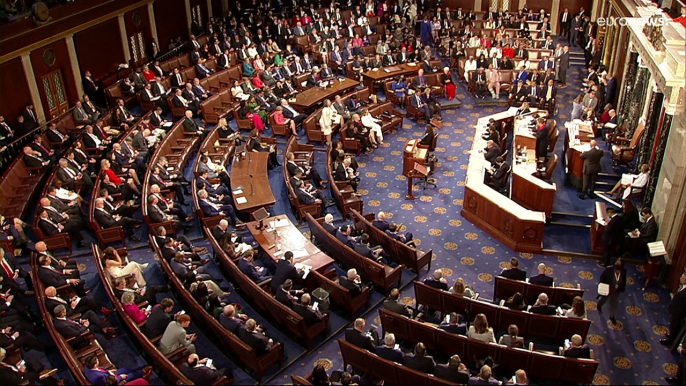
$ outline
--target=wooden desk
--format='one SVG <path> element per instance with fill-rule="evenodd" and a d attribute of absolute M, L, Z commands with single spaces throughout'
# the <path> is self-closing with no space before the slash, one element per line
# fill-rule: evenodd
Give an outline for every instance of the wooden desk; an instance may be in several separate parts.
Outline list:
<path fill-rule="evenodd" d="M 414 168 L 414 164 L 418 163 L 422 165 L 426 163 L 428 156 L 428 148 L 418 147 L 420 139 L 407 139 L 404 149 L 403 162 L 403 176 L 410 177 Z"/>
<path fill-rule="evenodd" d="M 295 102 L 290 102 L 290 105 L 300 112 L 305 112 L 313 109 L 321 102 L 326 99 L 332 98 L 337 94 L 341 94 L 359 85 L 359 82 L 349 78 L 343 78 L 342 83 L 337 79 L 333 80 L 333 85 L 327 86 L 326 88 L 315 86 L 297 94 Z"/>
<path fill-rule="evenodd" d="M 244 211 L 251 213 L 262 207 L 269 207 L 275 204 L 275 199 L 270 186 L 267 169 L 269 154 L 268 152 L 248 152 L 244 158 L 237 162 L 234 159 L 231 169 L 231 187 L 232 191 L 236 191 L 241 186 L 243 191 L 241 194 L 234 194 L 234 204 L 237 211 Z M 246 203 L 239 204 L 237 200 L 240 196 L 247 199 Z M 251 196 L 251 181 L 255 194 Z"/>
<path fill-rule="evenodd" d="M 285 251 L 291 251 L 295 254 L 294 262 L 312 266 L 313 270 L 323 273 L 333 264 L 334 260 L 323 252 L 308 240 L 296 226 L 284 215 L 266 218 L 263 223 L 267 229 L 263 230 L 257 229 L 259 222 L 250 222 L 247 227 L 254 238 L 275 263 L 282 258 Z M 277 227 L 274 232 L 268 229 L 271 223 L 277 220 L 284 225 Z M 281 247 L 280 251 L 277 246 Z"/>
<path fill-rule="evenodd" d="M 514 126 L 514 138 L 511 150 L 513 156 L 517 155 L 517 148 L 521 148 L 523 153 L 523 147 L 527 148 L 524 159 L 520 159 L 520 163 L 517 163 L 514 157 L 512 167 L 512 181 L 511 196 L 512 200 L 526 208 L 532 210 L 545 212 L 546 217 L 551 217 L 556 193 L 556 185 L 553 183 L 549 183 L 533 175 L 537 170 L 536 156 L 535 151 L 537 138 L 529 131 L 528 122 L 531 122 L 531 118 L 526 118 L 540 116 L 540 111 L 528 115 L 521 119 L 515 117 Z M 547 112 L 543 115 L 547 116 Z"/>
<path fill-rule="evenodd" d="M 508 110 L 493 115 L 480 118 L 475 126 L 474 140 L 468 167 L 463 208 L 461 214 L 467 219 L 490 233 L 513 250 L 520 252 L 527 252 L 540 253 L 543 247 L 543 240 L 545 224 L 545 212 L 536 210 L 530 210 L 520 203 L 501 194 L 484 183 L 485 163 L 484 156 L 477 151 L 485 147 L 485 141 L 481 138 L 490 117 L 507 124 L 513 121 L 514 111 Z"/>
<path fill-rule="evenodd" d="M 604 232 L 605 226 L 600 224 L 596 221 L 598 218 L 607 219 L 606 210 L 606 206 L 605 202 L 595 201 L 595 209 L 593 218 L 593 222 L 590 230 L 591 248 L 591 253 L 601 255 L 604 253 L 604 249 L 602 240 L 602 236 Z"/>
<path fill-rule="evenodd" d="M 422 66 L 420 62 L 415 65 L 405 64 L 400 64 L 392 66 L 384 67 L 377 69 L 376 71 L 372 70 L 362 73 L 363 81 L 364 85 L 371 90 L 374 90 L 374 83 L 378 81 L 383 81 L 397 76 L 410 74 L 415 75 Z M 429 62 L 434 67 L 443 69 L 440 61 L 433 60 Z M 431 74 L 425 74 L 426 77 Z M 388 72 L 384 70 L 389 70 Z"/>

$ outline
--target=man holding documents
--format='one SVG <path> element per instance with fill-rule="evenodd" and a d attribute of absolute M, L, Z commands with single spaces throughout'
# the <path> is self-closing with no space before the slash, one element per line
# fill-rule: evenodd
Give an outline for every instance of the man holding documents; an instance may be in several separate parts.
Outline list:
<path fill-rule="evenodd" d="M 590 144 L 591 149 L 582 153 L 579 157 L 584 160 L 583 169 L 583 185 L 582 192 L 578 194 L 578 198 L 585 199 L 587 193 L 592 192 L 598 175 L 601 170 L 600 162 L 604 154 L 604 152 L 599 148 L 597 142 L 591 139 Z"/>
<path fill-rule="evenodd" d="M 602 313 L 602 306 L 610 299 L 611 316 L 609 318 L 613 325 L 616 325 L 615 315 L 617 308 L 619 294 L 625 291 L 626 283 L 626 270 L 621 259 L 618 259 L 612 267 L 608 267 L 601 275 L 598 287 L 598 295 L 601 299 L 598 303 L 597 308 L 599 313 Z"/>

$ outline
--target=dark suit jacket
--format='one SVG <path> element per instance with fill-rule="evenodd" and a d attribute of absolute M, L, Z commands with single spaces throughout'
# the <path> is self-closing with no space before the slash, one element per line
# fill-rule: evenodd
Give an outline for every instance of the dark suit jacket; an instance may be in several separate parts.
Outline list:
<path fill-rule="evenodd" d="M 457 368 L 449 366 L 445 364 L 438 364 L 434 369 L 433 373 L 436 377 L 452 382 L 460 384 L 467 384 L 469 381 L 469 374 L 461 371 Z"/>
<path fill-rule="evenodd" d="M 205 216 L 208 217 L 212 217 L 220 215 L 220 212 L 206 202 L 200 199 L 199 204 L 200 208 Z"/>
<path fill-rule="evenodd" d="M 239 337 L 242 341 L 250 346 L 255 350 L 258 355 L 260 355 L 267 352 L 268 344 L 268 338 L 264 335 L 260 333 L 255 332 L 251 333 L 242 327 L 239 331 Z"/>
<path fill-rule="evenodd" d="M 398 350 L 384 346 L 379 346 L 375 348 L 375 353 L 380 357 L 400 364 L 404 364 L 404 354 L 398 348 Z"/>
<path fill-rule="evenodd" d="M 546 305 L 544 306 L 541 305 L 537 306 L 532 306 L 529 310 L 529 312 L 537 314 L 546 315 L 551 315 L 551 316 L 556 314 L 556 307 L 555 307 L 551 305 Z"/>
<path fill-rule="evenodd" d="M 616 291 L 620 292 L 620 293 L 625 291 L 626 283 L 626 269 L 624 268 L 622 269 L 620 274 L 619 281 L 617 282 L 613 266 L 609 266 L 611 267 L 606 268 L 601 275 L 599 282 L 602 283 L 608 284 L 610 288 L 610 294 Z M 618 288 L 616 290 L 615 288 L 616 283 Z"/>
<path fill-rule="evenodd" d="M 350 292 L 351 297 L 355 297 L 361 294 L 363 289 L 361 284 L 357 284 L 353 281 L 349 280 L 346 276 L 342 276 L 340 277 L 339 278 L 339 284 L 343 287 L 349 290 Z"/>
<path fill-rule="evenodd" d="M 335 225 L 324 222 L 322 225 L 324 228 L 326 230 L 331 234 L 335 236 L 335 235 L 338 230 L 338 229 Z"/>
<path fill-rule="evenodd" d="M 194 367 L 190 367 L 187 363 L 183 363 L 180 368 L 181 372 L 196 385 L 210 385 L 217 381 L 222 375 L 220 371 L 216 369 L 208 367 L 204 365 L 198 365 Z"/>
<path fill-rule="evenodd" d="M 323 317 L 321 313 L 312 309 L 313 308 L 306 307 L 298 303 L 294 304 L 292 309 L 298 314 L 304 318 L 306 324 L 309 325 L 315 324 L 321 321 Z"/>
<path fill-rule="evenodd" d="M 686 314 L 686 290 L 681 290 L 675 294 L 669 306 L 669 312 L 672 318 L 676 320 L 682 320 Z"/>
<path fill-rule="evenodd" d="M 429 132 L 431 133 L 428 133 L 421 139 L 419 143 L 420 145 L 431 146 L 435 137 L 435 135 L 433 132 Z"/>
<path fill-rule="evenodd" d="M 410 317 L 410 311 L 408 307 L 400 303 L 396 300 L 391 300 L 389 299 L 383 302 L 384 309 L 385 309 L 398 314 L 403 315 L 407 317 Z"/>
<path fill-rule="evenodd" d="M 446 291 L 449 289 L 448 284 L 434 279 L 432 275 L 424 280 L 424 284 L 428 285 L 432 287 L 440 289 Z"/>
<path fill-rule="evenodd" d="M 379 229 L 384 232 L 388 230 L 390 225 L 387 221 L 374 220 L 372 223 L 373 226 Z"/>
<path fill-rule="evenodd" d="M 525 271 L 518 268 L 512 268 L 504 270 L 503 270 L 500 275 L 501 276 L 510 279 L 514 280 L 525 281 L 527 276 Z"/>
<path fill-rule="evenodd" d="M 444 322 L 440 324 L 440 328 L 444 330 L 455 334 L 466 335 L 467 333 L 467 327 L 466 323 L 458 323 L 457 325 L 453 325 Z"/>
<path fill-rule="evenodd" d="M 38 270 L 38 275 L 40 280 L 46 287 L 49 286 L 59 287 L 63 285 L 67 284 L 67 277 L 62 273 L 41 266 Z"/>
<path fill-rule="evenodd" d="M 502 152 L 500 148 L 496 143 L 492 148 L 486 150 L 486 152 L 484 155 L 485 159 L 491 163 L 491 164 L 495 163 L 495 159 L 499 156 L 500 156 Z"/>
<path fill-rule="evenodd" d="M 296 268 L 286 260 L 282 259 L 277 264 L 276 270 L 271 282 L 271 289 L 276 293 L 281 285 L 288 279 L 295 280 L 301 276 L 298 273 Z"/>
<path fill-rule="evenodd" d="M 96 221 L 102 228 L 106 229 L 111 227 L 114 226 L 114 225 L 116 221 L 111 214 L 107 213 L 107 212 L 96 209 L 94 212 L 94 217 Z"/>
<path fill-rule="evenodd" d="M 606 225 L 604 231 L 602 235 L 602 240 L 606 247 L 610 247 L 615 245 L 622 240 L 623 236 L 623 223 L 621 215 L 614 215 Z"/>
<path fill-rule="evenodd" d="M 419 357 L 412 354 L 405 356 L 404 361 L 405 366 L 420 372 L 427 373 L 433 373 L 436 364 L 432 356 L 427 356 Z"/>
<path fill-rule="evenodd" d="M 350 343 L 360 348 L 366 349 L 371 352 L 375 352 L 375 344 L 372 337 L 368 336 L 364 333 L 357 330 L 353 328 L 350 328 L 345 330 L 345 340 Z"/>
<path fill-rule="evenodd" d="M 85 332 L 87 329 L 86 327 L 75 322 L 71 322 L 67 320 L 61 320 L 56 318 L 52 320 L 56 330 L 66 339 L 73 337 L 77 337 Z"/>
<path fill-rule="evenodd" d="M 580 347 L 572 347 L 563 351 L 563 356 L 571 358 L 585 358 L 590 359 L 590 349 L 587 345 L 583 345 Z"/>
<path fill-rule="evenodd" d="M 227 317 L 222 313 L 219 318 L 220 324 L 225 328 L 234 334 L 238 336 L 239 329 L 243 327 L 245 323 L 243 319 L 237 318 L 236 317 L 230 318 Z"/>
<path fill-rule="evenodd" d="M 199 129 L 198 125 L 195 122 L 192 118 L 185 118 L 183 124 L 185 133 L 186 132 L 197 132 Z"/>
<path fill-rule="evenodd" d="M 169 324 L 172 320 L 172 315 L 165 312 L 161 306 L 157 305 L 153 309 L 146 322 L 142 328 L 143 333 L 148 337 L 151 338 L 159 336 L 163 334 Z"/>
<path fill-rule="evenodd" d="M 657 238 L 658 228 L 654 217 L 650 217 L 647 221 L 643 223 L 639 229 L 640 233 L 639 241 L 646 243 L 654 242 Z"/>
<path fill-rule="evenodd" d="M 601 150 L 596 148 L 592 148 L 592 149 L 581 154 L 579 158 L 584 159 L 583 170 L 583 174 L 598 174 L 601 170 L 600 161 L 605 153 Z"/>
<path fill-rule="evenodd" d="M 539 285 L 551 287 L 553 286 L 554 280 L 553 278 L 548 276 L 544 274 L 538 274 L 540 275 L 533 276 L 529 278 L 529 283 Z"/>

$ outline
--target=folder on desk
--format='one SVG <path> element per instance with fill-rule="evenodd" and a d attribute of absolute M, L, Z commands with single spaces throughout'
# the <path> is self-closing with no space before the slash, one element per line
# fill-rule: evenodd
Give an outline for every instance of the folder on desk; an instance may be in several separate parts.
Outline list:
<path fill-rule="evenodd" d="M 419 175 L 422 177 L 424 177 L 428 176 L 429 172 L 429 168 L 426 166 L 415 162 L 413 170 Z"/>

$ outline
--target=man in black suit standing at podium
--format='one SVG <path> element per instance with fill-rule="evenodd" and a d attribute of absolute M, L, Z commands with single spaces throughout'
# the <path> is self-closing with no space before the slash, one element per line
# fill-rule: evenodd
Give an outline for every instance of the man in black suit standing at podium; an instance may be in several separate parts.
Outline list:
<path fill-rule="evenodd" d="M 584 160 L 583 169 L 583 185 L 581 193 L 578 194 L 578 198 L 585 199 L 587 194 L 592 195 L 596 179 L 601 170 L 601 166 L 600 162 L 604 154 L 603 150 L 601 150 L 595 140 L 591 140 L 590 143 L 591 149 L 582 153 L 579 157 Z"/>

